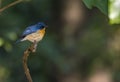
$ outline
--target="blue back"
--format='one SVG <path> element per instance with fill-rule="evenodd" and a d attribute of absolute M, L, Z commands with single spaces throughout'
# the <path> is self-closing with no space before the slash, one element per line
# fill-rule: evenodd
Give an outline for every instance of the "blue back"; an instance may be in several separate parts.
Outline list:
<path fill-rule="evenodd" d="M 24 37 L 29 34 L 33 33 L 39 30 L 44 28 L 46 25 L 44 23 L 40 22 L 36 24 L 28 27 L 26 28 L 22 35 L 22 37 Z"/>

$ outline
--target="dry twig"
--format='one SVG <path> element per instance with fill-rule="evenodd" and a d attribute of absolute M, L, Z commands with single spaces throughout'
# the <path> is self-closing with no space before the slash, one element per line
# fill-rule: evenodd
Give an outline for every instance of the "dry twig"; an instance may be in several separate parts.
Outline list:
<path fill-rule="evenodd" d="M 2 5 L 2 0 L 0 0 L 0 9 Z"/>
<path fill-rule="evenodd" d="M 33 43 L 30 47 L 25 50 L 23 57 L 23 65 L 25 73 L 26 76 L 29 82 L 33 82 L 32 79 L 31 75 L 30 74 L 29 69 L 27 65 L 27 63 L 28 57 L 31 52 L 35 52 L 36 50 L 36 43 Z"/>
<path fill-rule="evenodd" d="M 0 9 L 0 13 L 4 11 L 6 9 L 19 3 L 25 0 L 17 0 L 9 4 L 8 5 L 1 8 Z"/>

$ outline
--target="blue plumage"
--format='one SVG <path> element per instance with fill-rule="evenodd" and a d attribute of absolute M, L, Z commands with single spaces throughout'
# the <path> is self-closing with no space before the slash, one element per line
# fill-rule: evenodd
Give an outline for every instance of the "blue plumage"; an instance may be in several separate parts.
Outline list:
<path fill-rule="evenodd" d="M 32 42 L 34 41 L 32 40 L 37 40 L 37 41 L 41 40 L 44 35 L 44 31 L 45 29 L 44 28 L 47 26 L 42 22 L 38 22 L 37 24 L 33 25 L 30 26 L 26 28 L 24 32 L 23 32 L 21 37 L 20 40 L 19 39 L 16 43 L 26 40 L 28 40 Z M 42 30 L 43 30 L 43 34 L 41 34 Z M 41 32 L 40 33 L 40 31 L 41 31 Z M 39 33 L 39 34 L 38 35 L 38 33 Z"/>
<path fill-rule="evenodd" d="M 22 35 L 22 37 L 26 37 L 25 36 L 35 32 L 38 30 L 39 30 L 45 27 L 46 25 L 44 23 L 40 22 L 36 24 L 28 27 L 26 28 Z"/>

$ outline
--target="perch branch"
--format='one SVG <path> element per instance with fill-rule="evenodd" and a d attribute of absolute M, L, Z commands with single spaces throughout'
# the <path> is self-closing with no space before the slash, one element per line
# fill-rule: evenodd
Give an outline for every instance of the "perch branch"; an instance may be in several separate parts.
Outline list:
<path fill-rule="evenodd" d="M 0 0 L 0 9 L 2 5 L 2 0 Z"/>
<path fill-rule="evenodd" d="M 24 51 L 23 60 L 23 66 L 25 73 L 26 76 L 29 82 L 33 82 L 32 79 L 31 75 L 30 74 L 29 67 L 28 69 L 27 63 L 28 57 L 31 52 L 35 52 L 36 50 L 36 43 L 32 43 L 34 44 L 30 44 L 32 45 Z"/>
<path fill-rule="evenodd" d="M 17 0 L 9 4 L 8 5 L 1 8 L 0 9 L 0 13 L 4 11 L 6 9 L 19 3 L 25 0 Z"/>

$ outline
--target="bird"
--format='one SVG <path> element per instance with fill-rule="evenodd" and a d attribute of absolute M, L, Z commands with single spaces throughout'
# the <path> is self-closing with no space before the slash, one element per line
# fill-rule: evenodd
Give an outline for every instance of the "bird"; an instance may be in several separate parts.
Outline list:
<path fill-rule="evenodd" d="M 38 23 L 27 27 L 22 34 L 19 40 L 17 41 L 16 42 L 16 43 L 24 41 L 27 41 L 25 40 L 32 42 L 33 43 L 37 43 L 42 40 L 45 34 L 45 30 L 47 26 L 46 24 L 42 22 L 38 22 Z"/>

